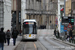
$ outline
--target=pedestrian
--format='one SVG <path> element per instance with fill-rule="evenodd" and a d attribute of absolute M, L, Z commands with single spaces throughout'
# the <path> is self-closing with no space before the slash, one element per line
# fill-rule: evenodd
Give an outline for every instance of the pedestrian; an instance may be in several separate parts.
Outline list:
<path fill-rule="evenodd" d="M 9 28 L 6 33 L 6 38 L 8 46 L 9 46 L 10 42 L 10 38 L 11 36 Z"/>
<path fill-rule="evenodd" d="M 70 30 L 69 35 L 72 40 L 73 36 L 72 38 L 73 34 L 72 29 L 70 29 Z"/>
<path fill-rule="evenodd" d="M 69 40 L 69 28 L 67 31 L 67 38 L 65 39 Z"/>
<path fill-rule="evenodd" d="M 12 33 L 13 43 L 14 47 L 16 43 L 16 39 L 18 35 L 18 32 L 15 28 Z"/>
<path fill-rule="evenodd" d="M 56 36 L 56 28 L 54 31 L 54 35 Z"/>
<path fill-rule="evenodd" d="M 3 28 L 1 28 L 0 35 L 0 50 L 4 50 L 4 44 L 6 37 L 5 39 L 5 34 L 3 30 L 5 29 Z"/>
<path fill-rule="evenodd" d="M 20 35 L 21 37 L 22 30 L 20 30 Z"/>
<path fill-rule="evenodd" d="M 75 29 L 71 32 L 73 32 L 73 37 L 75 37 Z"/>
<path fill-rule="evenodd" d="M 67 31 L 65 31 L 65 37 L 64 37 L 66 41 L 67 35 Z"/>
<path fill-rule="evenodd" d="M 58 34 L 58 39 L 60 37 L 59 33 L 59 29 L 57 32 Z"/>

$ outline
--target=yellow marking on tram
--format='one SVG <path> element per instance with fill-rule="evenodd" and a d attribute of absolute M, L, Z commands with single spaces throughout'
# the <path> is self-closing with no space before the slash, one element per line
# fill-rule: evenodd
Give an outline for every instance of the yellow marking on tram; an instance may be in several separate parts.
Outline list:
<path fill-rule="evenodd" d="M 29 34 L 29 37 L 31 37 L 31 34 Z"/>

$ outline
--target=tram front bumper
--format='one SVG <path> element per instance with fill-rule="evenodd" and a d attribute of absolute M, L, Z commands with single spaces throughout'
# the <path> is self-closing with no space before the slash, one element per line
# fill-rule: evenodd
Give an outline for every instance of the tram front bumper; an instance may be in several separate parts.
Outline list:
<path fill-rule="evenodd" d="M 31 36 L 33 37 L 26 36 L 21 37 L 24 39 L 37 39 L 37 36 Z"/>

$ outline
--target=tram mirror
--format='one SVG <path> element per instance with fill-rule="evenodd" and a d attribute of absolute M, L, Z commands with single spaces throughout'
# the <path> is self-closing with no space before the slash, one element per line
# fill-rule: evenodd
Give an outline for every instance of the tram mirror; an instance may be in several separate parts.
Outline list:
<path fill-rule="evenodd" d="M 35 25 L 36 25 L 35 21 L 34 24 Z"/>
<path fill-rule="evenodd" d="M 36 28 L 36 24 L 35 21 L 33 27 Z"/>

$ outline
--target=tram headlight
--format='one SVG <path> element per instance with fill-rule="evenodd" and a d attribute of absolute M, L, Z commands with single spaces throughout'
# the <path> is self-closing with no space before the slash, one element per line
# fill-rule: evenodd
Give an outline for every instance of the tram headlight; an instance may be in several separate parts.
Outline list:
<path fill-rule="evenodd" d="M 26 36 L 28 35 L 23 35 Z"/>
<path fill-rule="evenodd" d="M 37 35 L 32 35 L 35 36 Z"/>

